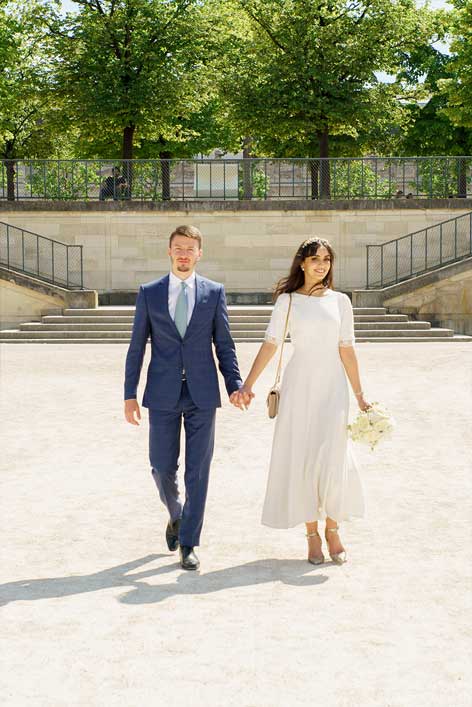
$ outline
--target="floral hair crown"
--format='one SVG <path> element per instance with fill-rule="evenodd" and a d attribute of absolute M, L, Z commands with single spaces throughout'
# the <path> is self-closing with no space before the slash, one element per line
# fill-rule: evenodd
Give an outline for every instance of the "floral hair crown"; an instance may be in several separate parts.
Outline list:
<path fill-rule="evenodd" d="M 315 237 L 311 237 L 311 238 L 305 240 L 301 245 L 297 253 L 297 256 L 302 256 L 307 247 L 315 243 L 320 244 L 318 245 L 323 245 L 323 240 L 319 238 Z"/>

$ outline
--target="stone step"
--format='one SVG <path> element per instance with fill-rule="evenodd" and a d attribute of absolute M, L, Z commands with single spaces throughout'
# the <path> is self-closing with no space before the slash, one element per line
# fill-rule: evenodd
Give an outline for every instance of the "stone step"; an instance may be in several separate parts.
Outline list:
<path fill-rule="evenodd" d="M 116 338 L 121 338 L 127 341 L 131 340 L 129 332 L 98 330 L 74 331 L 55 330 L 51 331 L 42 329 L 40 330 L 4 330 L 0 331 L 0 340 L 4 340 L 17 338 L 42 339 L 52 339 L 59 341 L 63 339 L 74 338 L 78 339 L 85 338 L 106 340 Z"/>
<path fill-rule="evenodd" d="M 73 337 L 61 339 L 53 338 L 13 338 L 5 339 L 1 337 L 5 332 L 0 331 L 0 344 L 53 344 L 57 345 L 70 344 L 121 344 L 128 347 L 129 342 L 129 338 L 112 338 L 108 339 L 96 338 L 75 338 Z M 472 337 L 463 335 L 455 335 L 444 337 L 433 337 L 425 336 L 420 338 L 407 336 L 403 337 L 367 338 L 357 338 L 357 343 L 434 343 L 438 344 L 443 343 L 458 343 L 465 342 L 472 343 Z M 256 352 L 256 346 L 260 345 L 262 339 L 253 339 L 249 340 L 241 338 L 234 338 L 235 343 L 254 344 Z"/>
<path fill-rule="evenodd" d="M 384 322 L 355 322 L 354 329 L 360 332 L 366 330 L 393 330 L 391 331 L 407 329 L 405 330 L 416 329 L 430 329 L 431 325 L 428 321 L 413 321 L 403 320 L 405 321 L 395 322 L 388 321 Z"/>
<path fill-rule="evenodd" d="M 401 314 L 385 314 L 383 315 L 354 315 L 354 319 L 355 323 L 366 322 L 408 322 L 408 316 Z"/>
<path fill-rule="evenodd" d="M 66 332 L 73 331 L 119 331 L 132 333 L 132 323 L 89 322 L 84 323 L 80 322 L 66 323 L 62 322 L 50 323 L 31 322 L 20 324 L 19 329 L 23 331 L 62 331 Z M 407 329 L 430 329 L 430 322 L 407 322 L 365 322 L 355 323 L 355 331 L 372 330 L 386 330 Z M 231 330 L 234 334 L 240 331 L 251 331 L 260 333 L 263 336 L 266 330 L 265 324 L 242 321 L 237 323 L 230 323 Z"/>
<path fill-rule="evenodd" d="M 95 309 L 73 309 L 67 308 L 63 310 L 63 315 L 68 316 L 134 316 L 135 307 L 130 306 L 114 307 L 109 307 L 103 306 Z M 247 306 L 243 306 L 229 305 L 228 310 L 229 316 L 237 315 L 242 316 L 246 315 L 257 316 L 263 315 L 270 316 L 273 309 L 273 305 Z M 382 315 L 386 314 L 386 308 L 354 308 L 354 315 Z"/>
<path fill-rule="evenodd" d="M 51 325 L 30 324 L 32 325 L 22 325 L 22 330 L 5 330 L 0 332 L 0 340 L 6 340 L 15 338 L 46 339 L 88 338 L 93 339 L 97 338 L 105 340 L 115 338 L 130 339 L 130 331 L 98 329 L 92 330 L 88 329 L 82 330 L 73 329 L 69 330 L 58 329 Z M 369 338 L 402 337 L 408 336 L 413 337 L 450 337 L 454 335 L 453 329 L 429 328 L 427 329 L 411 329 L 391 330 L 371 329 L 362 331 L 362 338 Z M 263 340 L 263 332 L 256 330 L 238 330 L 238 339 L 254 339 Z M 31 328 L 36 325 L 37 329 Z"/>
<path fill-rule="evenodd" d="M 435 339 L 442 337 L 447 338 L 454 336 L 454 332 L 452 329 L 438 328 L 431 328 L 428 322 L 426 328 L 390 329 L 368 329 L 360 331 L 356 336 L 356 341 L 371 339 L 381 339 L 390 338 L 394 340 L 407 337 L 415 338 L 421 338 L 428 337 Z M 237 331 L 237 335 L 233 337 L 235 341 L 238 340 L 259 338 L 262 342 L 263 338 L 259 332 L 245 330 Z"/>
<path fill-rule="evenodd" d="M 115 332 L 121 332 L 126 336 L 131 335 L 132 325 L 128 323 L 111 323 L 107 322 L 93 323 L 43 323 L 34 322 L 20 324 L 19 331 L 48 331 L 56 333 L 62 332 L 66 333 L 71 332 L 95 332 L 97 331 L 106 333 Z"/>
<path fill-rule="evenodd" d="M 0 344 L 53 344 L 57 345 L 70 344 L 122 344 L 128 346 L 129 344 L 129 339 L 125 339 L 115 338 L 111 339 L 91 338 L 93 339 L 85 338 L 68 338 L 59 340 L 55 338 L 42 338 L 38 339 L 34 338 L 19 338 L 3 339 L 1 335 L 4 332 L 0 332 Z"/>
<path fill-rule="evenodd" d="M 68 324 L 77 323 L 84 324 L 88 323 L 93 324 L 103 324 L 107 323 L 120 324 L 133 324 L 134 316 L 103 315 L 99 316 L 76 316 L 46 315 L 41 318 L 41 321 L 46 324 Z M 354 318 L 355 323 L 368 322 L 404 322 L 408 321 L 407 315 L 388 315 L 356 315 Z M 270 315 L 229 315 L 230 325 L 242 323 L 259 323 L 266 327 L 270 320 Z"/>
<path fill-rule="evenodd" d="M 133 316 L 73 316 L 51 315 L 46 315 L 41 317 L 41 321 L 45 324 L 71 324 L 75 323 L 86 324 L 86 323 L 93 324 L 107 323 L 120 324 L 128 324 L 132 325 L 134 318 Z"/>
<path fill-rule="evenodd" d="M 432 337 L 427 335 L 419 337 L 417 336 L 404 336 L 400 337 L 395 335 L 390 337 L 356 337 L 356 344 L 371 343 L 439 343 L 462 342 L 472 343 L 472 336 L 463 335 L 443 336 L 436 336 Z M 248 343 L 259 344 L 263 342 L 263 338 L 259 339 L 256 338 L 248 340 L 243 338 L 233 337 L 234 343 Z"/>
<path fill-rule="evenodd" d="M 438 338 L 442 337 L 447 338 L 454 336 L 454 332 L 452 329 L 427 327 L 426 329 L 403 329 L 393 330 L 389 329 L 385 330 L 364 330 L 357 336 L 356 334 L 356 341 L 366 338 L 372 339 L 377 338 L 405 338 L 403 337 L 420 338 L 425 337 Z"/>

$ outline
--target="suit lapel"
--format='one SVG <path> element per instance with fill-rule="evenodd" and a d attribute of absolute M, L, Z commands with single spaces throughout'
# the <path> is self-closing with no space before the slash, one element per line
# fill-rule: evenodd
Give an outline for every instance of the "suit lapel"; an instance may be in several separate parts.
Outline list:
<path fill-rule="evenodd" d="M 168 275 L 163 278 L 161 286 L 159 290 L 159 306 L 161 310 L 163 310 L 166 319 L 173 332 L 178 339 L 181 340 L 180 334 L 176 326 L 174 321 L 170 315 L 169 310 L 169 288 L 170 276 Z"/>

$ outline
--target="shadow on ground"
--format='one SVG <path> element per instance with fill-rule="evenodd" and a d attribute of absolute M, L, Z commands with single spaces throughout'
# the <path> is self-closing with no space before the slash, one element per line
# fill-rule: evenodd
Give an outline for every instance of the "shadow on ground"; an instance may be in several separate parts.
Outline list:
<path fill-rule="evenodd" d="M 323 583 L 329 578 L 325 575 L 313 575 L 315 568 L 300 560 L 267 559 L 255 561 L 202 574 L 198 572 L 183 572 L 177 577 L 177 581 L 168 584 L 150 585 L 142 580 L 176 571 L 180 567 L 176 562 L 130 574 L 127 574 L 150 562 L 170 556 L 161 554 L 152 554 L 144 557 L 91 574 L 77 576 L 21 580 L 0 585 L 0 607 L 15 601 L 31 601 L 69 596 L 97 591 L 108 588 L 127 587 L 132 590 L 118 598 L 121 603 L 134 605 L 156 603 L 177 595 L 200 595 L 237 587 L 256 585 L 274 582 L 281 582 L 288 585 L 304 587 Z"/>

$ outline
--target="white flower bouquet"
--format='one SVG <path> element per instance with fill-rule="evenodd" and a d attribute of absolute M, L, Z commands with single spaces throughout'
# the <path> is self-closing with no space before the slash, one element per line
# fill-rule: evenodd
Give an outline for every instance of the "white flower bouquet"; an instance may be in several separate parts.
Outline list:
<path fill-rule="evenodd" d="M 352 440 L 358 442 L 369 445 L 372 451 L 380 440 L 387 438 L 395 427 L 395 422 L 386 409 L 378 403 L 374 402 L 369 409 L 364 412 L 360 411 L 352 424 L 348 425 L 349 434 Z"/>

